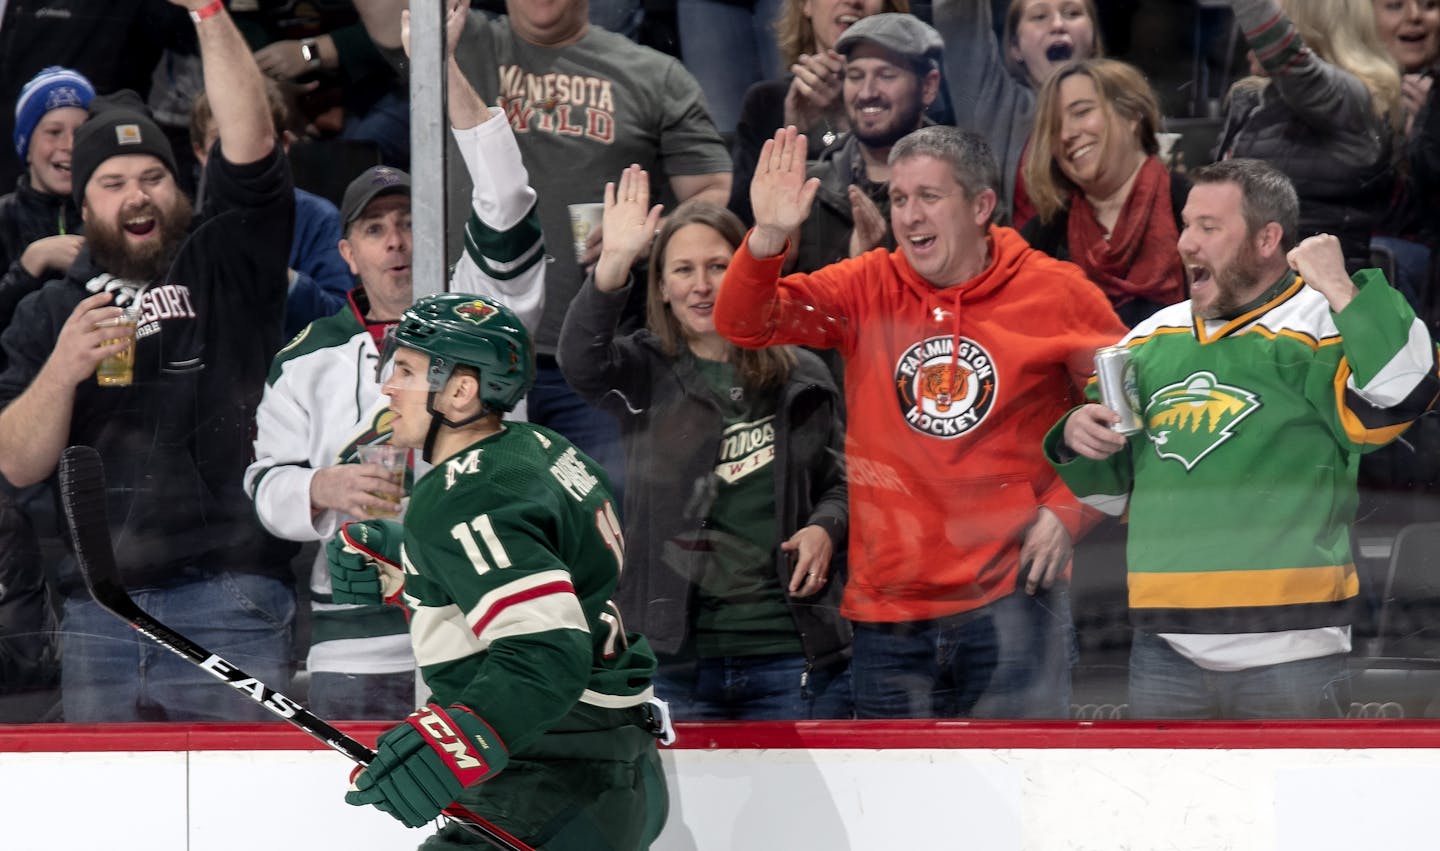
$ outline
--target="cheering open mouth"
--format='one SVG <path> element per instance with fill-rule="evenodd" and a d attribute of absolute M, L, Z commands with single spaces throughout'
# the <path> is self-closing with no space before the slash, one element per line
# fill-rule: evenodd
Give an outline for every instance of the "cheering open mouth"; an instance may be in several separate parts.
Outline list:
<path fill-rule="evenodd" d="M 1046 49 L 1046 58 L 1052 62 L 1062 62 L 1070 60 L 1074 53 L 1074 48 L 1071 43 L 1062 41 L 1051 44 Z"/>

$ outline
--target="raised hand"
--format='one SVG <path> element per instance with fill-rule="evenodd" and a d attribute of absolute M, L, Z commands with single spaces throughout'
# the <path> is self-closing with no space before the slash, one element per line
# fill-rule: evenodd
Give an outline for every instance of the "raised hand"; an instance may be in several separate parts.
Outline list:
<path fill-rule="evenodd" d="M 789 237 L 807 218 L 820 183 L 819 178 L 806 178 L 807 138 L 792 125 L 777 131 L 774 138 L 766 141 L 758 159 L 750 190 L 755 227 L 749 238 L 749 249 L 756 258 L 772 257 L 780 253 Z"/>
<path fill-rule="evenodd" d="M 849 256 L 854 257 L 882 245 L 888 234 L 888 223 L 873 200 L 853 183 L 848 189 L 848 199 L 850 203 L 853 225 L 849 246 Z"/>
<path fill-rule="evenodd" d="M 625 285 L 634 262 L 647 250 L 656 232 L 663 205 L 650 205 L 649 174 L 636 163 L 623 170 L 618 183 L 606 183 L 604 195 L 604 210 L 600 229 L 601 249 L 595 268 L 596 288 L 603 292 L 611 292 Z"/>
<path fill-rule="evenodd" d="M 464 0 L 447 0 L 447 5 L 444 23 L 445 27 L 445 43 L 446 57 L 452 59 L 467 17 L 468 5 Z M 410 40 L 410 13 L 408 8 L 401 11 L 401 44 L 407 58 L 411 55 Z"/>
<path fill-rule="evenodd" d="M 1286 255 L 1288 265 L 1299 274 L 1306 285 L 1319 292 L 1326 298 L 1333 312 L 1340 312 L 1353 298 L 1358 291 L 1346 269 L 1344 256 L 1338 238 L 1329 234 L 1319 234 L 1305 238 Z"/>

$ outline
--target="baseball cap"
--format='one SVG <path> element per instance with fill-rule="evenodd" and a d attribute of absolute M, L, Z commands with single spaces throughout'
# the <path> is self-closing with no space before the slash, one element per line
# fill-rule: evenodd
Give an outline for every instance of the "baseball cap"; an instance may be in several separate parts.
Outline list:
<path fill-rule="evenodd" d="M 411 179 L 409 174 L 396 168 L 382 165 L 371 167 L 354 179 L 347 187 L 342 199 L 341 210 L 342 233 L 357 219 L 374 199 L 383 195 L 394 194 L 411 195 Z"/>
<path fill-rule="evenodd" d="M 847 57 L 860 41 L 872 42 L 905 59 L 918 68 L 938 68 L 943 55 L 944 43 L 938 32 L 932 27 L 913 15 L 901 13 L 879 13 L 861 19 L 847 28 L 835 44 L 836 51 Z"/>

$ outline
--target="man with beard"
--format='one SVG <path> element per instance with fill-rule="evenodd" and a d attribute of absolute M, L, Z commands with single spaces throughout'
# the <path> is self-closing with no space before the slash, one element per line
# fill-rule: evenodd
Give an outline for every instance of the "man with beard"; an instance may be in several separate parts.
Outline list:
<path fill-rule="evenodd" d="M 801 228 L 795 250 L 794 269 L 805 273 L 880 246 L 892 250 L 897 247 L 886 223 L 889 207 L 889 154 L 892 146 L 905 135 L 929 123 L 924 112 L 939 94 L 943 43 L 937 31 L 910 14 L 882 13 L 861 19 L 847 29 L 836 43 L 836 50 L 846 58 L 842 98 L 852 130 L 842 143 L 832 147 L 807 169 L 809 176 L 821 179 L 812 213 Z"/>
<path fill-rule="evenodd" d="M 1357 457 L 1393 441 L 1432 404 L 1439 389 L 1435 346 L 1404 298 L 1375 269 L 1348 276 L 1338 238 L 1321 234 L 1295 244 L 1299 204 L 1290 180 L 1262 160 L 1232 159 L 1194 170 L 1177 248 L 1190 277 L 1191 299 L 1153 314 L 1123 338 L 1134 367 L 1131 401 L 1143 427 L 1128 437 L 1111 429 L 1121 419 L 1107 407 L 1088 403 L 1068 413 L 1045 437 L 1045 453 L 1063 479 L 1084 501 L 1115 515 L 1128 509 L 1128 581 L 1133 639 L 1129 674 L 1131 714 L 1141 718 L 1337 718 L 1345 712 L 1350 626 L 1359 586 L 1348 533 L 1355 516 Z"/>
<path fill-rule="evenodd" d="M 175 158 L 163 134 L 131 91 L 95 99 L 75 138 L 72 157 L 73 189 L 86 226 L 87 243 L 67 273 L 26 298 L 0 341 L 8 363 L 0 378 L 0 471 L 19 487 L 51 478 L 63 447 L 82 443 L 98 449 L 106 464 L 108 512 L 122 580 L 148 612 L 275 686 L 287 682 L 295 601 L 287 550 L 263 533 L 240 487 L 255 410 L 271 358 L 278 349 L 286 295 L 286 266 L 294 203 L 288 165 L 276 140 L 258 67 L 220 0 L 171 0 L 191 13 L 220 140 L 209 164 L 207 202 L 197 216 L 177 185 Z M 65 559 L 58 577 L 64 600 L 62 695 L 64 718 L 75 721 L 260 719 L 268 713 L 218 687 L 206 673 L 147 641 L 87 598 L 72 559 Z M 134 348 L 133 383 L 101 387 L 94 376 L 98 363 L 128 348 Z M 140 308 L 137 326 L 100 327 L 134 304 Z"/>

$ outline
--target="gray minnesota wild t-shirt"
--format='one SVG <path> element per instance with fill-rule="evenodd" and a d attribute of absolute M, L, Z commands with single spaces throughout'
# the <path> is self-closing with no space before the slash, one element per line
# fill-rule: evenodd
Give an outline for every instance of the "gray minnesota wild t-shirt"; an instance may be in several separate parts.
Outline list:
<path fill-rule="evenodd" d="M 546 303 L 536 341 L 539 352 L 554 353 L 566 309 L 584 279 L 574 255 L 568 204 L 602 201 L 605 182 L 617 180 L 624 167 L 635 162 L 650 172 L 653 193 L 670 177 L 729 172 L 732 162 L 710 118 L 698 82 L 676 59 L 592 25 L 577 43 L 561 48 L 538 47 L 517 38 L 504 18 L 493 20 L 472 11 L 456 52 L 460 67 L 487 104 L 502 108 L 514 129 L 537 199 L 548 255 L 554 258 L 547 268 Z M 462 251 L 471 184 L 452 137 L 449 171 L 447 254 L 453 261 Z M 656 199 L 674 206 L 666 188 Z"/>

